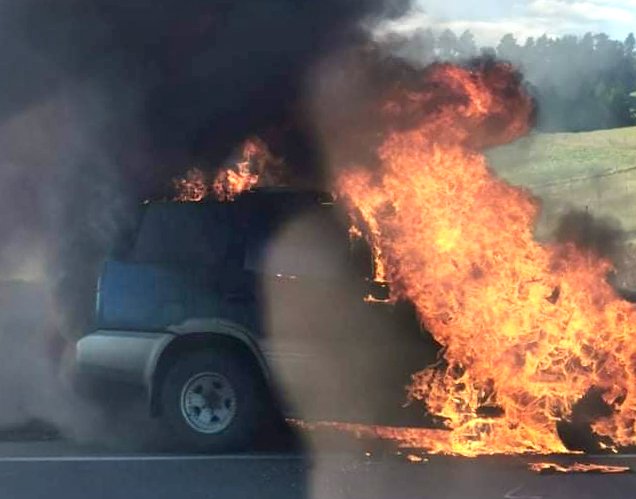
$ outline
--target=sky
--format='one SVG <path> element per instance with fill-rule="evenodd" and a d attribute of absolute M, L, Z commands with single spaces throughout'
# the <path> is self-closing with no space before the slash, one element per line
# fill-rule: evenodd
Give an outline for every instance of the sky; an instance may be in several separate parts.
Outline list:
<path fill-rule="evenodd" d="M 623 40 L 629 32 L 636 31 L 636 0 L 427 0 L 416 0 L 414 10 L 406 17 L 383 27 L 392 31 L 408 31 L 420 27 L 432 27 L 435 31 L 450 28 L 458 34 L 467 29 L 475 35 L 479 45 L 495 45 L 502 35 L 511 33 L 521 42 L 530 36 L 574 34 L 581 35 L 587 32 L 606 32 L 611 38 Z"/>

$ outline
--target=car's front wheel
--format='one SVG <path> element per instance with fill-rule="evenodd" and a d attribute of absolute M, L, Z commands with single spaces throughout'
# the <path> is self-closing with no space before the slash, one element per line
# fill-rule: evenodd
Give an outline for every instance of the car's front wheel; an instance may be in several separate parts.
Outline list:
<path fill-rule="evenodd" d="M 178 444 L 197 449 L 221 452 L 246 448 L 253 442 L 262 425 L 264 410 L 264 402 L 262 382 L 258 376 L 255 367 L 246 359 L 230 350 L 207 350 L 183 355 L 178 358 L 166 375 L 161 390 L 162 417 L 167 429 Z"/>

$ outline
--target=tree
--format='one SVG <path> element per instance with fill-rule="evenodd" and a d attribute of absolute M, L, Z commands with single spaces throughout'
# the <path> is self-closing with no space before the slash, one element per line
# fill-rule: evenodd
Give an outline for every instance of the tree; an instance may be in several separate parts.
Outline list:
<path fill-rule="evenodd" d="M 477 48 L 473 34 L 469 30 L 465 30 L 461 35 L 458 40 L 457 46 L 460 57 L 465 59 L 474 58 L 477 54 Z"/>
<path fill-rule="evenodd" d="M 459 53 L 458 48 L 458 40 L 456 36 L 450 29 L 445 29 L 440 35 L 437 43 L 439 51 L 439 58 L 446 60 L 451 60 L 456 59 Z"/>
<path fill-rule="evenodd" d="M 413 55 L 414 59 L 424 64 L 431 63 L 435 56 L 436 44 L 435 36 L 431 29 L 429 28 L 424 30 L 422 29 L 417 30 L 414 37 L 414 48 L 415 52 Z"/>
<path fill-rule="evenodd" d="M 633 57 L 634 55 L 635 48 L 636 44 L 636 40 L 633 33 L 629 33 L 624 42 L 624 52 L 627 57 Z"/>
<path fill-rule="evenodd" d="M 415 59 L 423 64 L 431 61 L 424 54 L 447 60 L 468 59 L 479 53 L 485 57 L 505 59 L 519 67 L 530 91 L 538 103 L 538 128 L 545 131 L 576 131 L 632 125 L 636 124 L 636 37 L 631 33 L 622 41 L 613 40 L 605 33 L 587 33 L 580 37 L 569 35 L 554 37 L 543 35 L 537 38 L 528 37 L 522 45 L 512 33 L 505 34 L 495 48 L 482 46 L 478 51 L 471 31 L 465 31 L 458 37 L 448 29 L 439 34 L 437 41 L 430 30 L 418 32 L 412 44 L 419 56 Z"/>
<path fill-rule="evenodd" d="M 500 58 L 512 61 L 518 61 L 520 56 L 521 48 L 518 44 L 514 36 L 510 33 L 503 35 L 496 49 L 497 53 Z"/>

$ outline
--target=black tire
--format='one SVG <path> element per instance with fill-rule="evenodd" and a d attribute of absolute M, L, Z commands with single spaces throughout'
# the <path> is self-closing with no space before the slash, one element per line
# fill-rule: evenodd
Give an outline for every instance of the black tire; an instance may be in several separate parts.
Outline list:
<path fill-rule="evenodd" d="M 266 408 L 263 383 L 256 368 L 251 361 L 231 350 L 222 348 L 217 350 L 208 350 L 181 355 L 171 367 L 165 377 L 161 389 L 161 416 L 165 428 L 169 433 L 169 440 L 181 447 L 195 450 L 215 452 L 224 452 L 232 450 L 242 450 L 253 444 L 262 425 L 264 412 Z M 209 375 L 203 373 L 215 373 L 223 377 L 232 386 L 234 411 L 226 426 L 218 431 L 207 433 L 196 428 L 188 421 L 193 419 L 185 414 L 193 412 L 183 408 L 187 406 L 184 393 L 192 393 L 185 387 L 192 387 L 196 380 Z M 229 420 L 224 416 L 223 421 Z"/>

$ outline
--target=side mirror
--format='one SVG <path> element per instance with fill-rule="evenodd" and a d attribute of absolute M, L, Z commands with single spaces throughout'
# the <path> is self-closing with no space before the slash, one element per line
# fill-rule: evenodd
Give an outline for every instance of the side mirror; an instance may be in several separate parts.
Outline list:
<path fill-rule="evenodd" d="M 375 302 L 386 303 L 391 301 L 390 296 L 390 289 L 388 283 L 379 281 L 370 281 L 367 290 L 367 294 L 364 301 L 371 302 Z"/>

